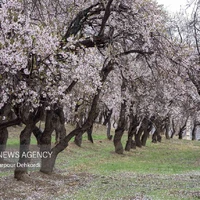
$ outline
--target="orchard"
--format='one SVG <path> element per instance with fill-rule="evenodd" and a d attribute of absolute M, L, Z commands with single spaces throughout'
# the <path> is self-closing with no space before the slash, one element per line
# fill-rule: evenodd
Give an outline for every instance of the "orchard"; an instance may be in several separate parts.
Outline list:
<path fill-rule="evenodd" d="M 67 148 L 69 141 L 73 139 L 76 145 L 81 146 L 83 133 L 87 133 L 89 141 L 93 142 L 92 132 L 95 123 L 99 123 L 107 126 L 107 138 L 113 142 L 116 154 L 123 154 L 124 150 L 128 151 L 132 148 L 145 146 L 150 133 L 153 131 L 152 139 L 153 143 L 161 142 L 163 131 L 167 139 L 173 138 L 176 132 L 181 140 L 188 120 L 192 127 L 192 139 L 196 140 L 196 128 L 200 123 L 199 115 L 200 95 L 200 63 L 199 5 L 199 1 L 189 4 L 193 9 L 190 18 L 178 16 L 172 17 L 155 0 L 75 0 L 1 0 L 0 5 L 0 114 L 0 152 L 5 152 L 8 135 L 7 127 L 23 124 L 23 129 L 19 137 L 20 148 L 19 165 L 15 168 L 14 177 L 19 180 L 23 179 L 28 169 L 24 163 L 28 163 L 28 158 L 23 155 L 29 152 L 30 140 L 32 133 L 36 137 L 41 153 L 48 153 L 52 156 L 41 157 L 41 172 L 48 174 L 53 172 L 58 154 Z M 122 145 L 121 140 L 125 130 L 128 134 L 126 146 Z M 74 129 L 68 133 L 65 127 L 66 123 L 73 124 Z M 57 137 L 56 145 L 52 145 L 51 138 L 55 130 Z M 37 124 L 41 121 L 45 123 L 44 130 L 40 130 Z M 113 138 L 109 131 L 114 125 L 115 133 Z"/>

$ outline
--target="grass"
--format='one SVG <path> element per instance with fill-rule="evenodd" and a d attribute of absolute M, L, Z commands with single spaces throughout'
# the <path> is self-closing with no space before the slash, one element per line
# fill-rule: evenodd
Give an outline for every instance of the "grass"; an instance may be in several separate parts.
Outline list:
<path fill-rule="evenodd" d="M 149 139 L 146 147 L 140 148 L 135 149 L 137 150 L 131 150 L 131 152 L 126 152 L 122 155 L 118 155 L 114 153 L 114 149 L 112 141 L 108 141 L 102 131 L 101 133 L 94 133 L 98 139 L 98 134 L 100 134 L 99 140 L 95 140 L 94 145 L 87 141 L 86 137 L 84 137 L 83 144 L 81 148 L 76 147 L 72 142 L 69 146 L 63 153 L 60 154 L 57 164 L 58 166 L 67 160 L 69 170 L 71 168 L 76 171 L 92 172 L 102 174 L 108 174 L 114 171 L 129 171 L 141 173 L 174 174 L 178 174 L 189 171 L 194 170 L 200 170 L 200 157 L 199 159 L 200 142 L 196 141 L 175 140 L 163 140 L 163 143 L 153 144 Z M 124 135 L 123 139 L 123 143 L 125 147 L 126 135 Z M 63 155 L 61 154 L 65 154 L 66 159 L 62 160 Z M 102 136 L 105 138 L 101 138 Z"/>
<path fill-rule="evenodd" d="M 196 141 L 178 140 L 179 139 L 167 140 L 163 139 L 162 143 L 153 144 L 149 139 L 146 146 L 147 147 L 139 148 L 126 152 L 122 155 L 115 154 L 112 141 L 107 141 L 105 128 L 101 126 L 95 126 L 93 135 L 94 145 L 87 140 L 86 134 L 83 138 L 83 142 L 82 147 L 77 147 L 73 142 L 70 142 L 69 147 L 59 154 L 56 164 L 56 169 L 65 170 L 65 174 L 74 173 L 86 173 L 94 177 L 92 180 L 76 190 L 73 195 L 73 199 L 82 200 L 87 199 L 91 200 L 102 199 L 169 199 L 200 199 L 200 158 L 199 154 L 200 150 L 200 142 Z M 8 142 L 11 146 L 17 146 L 19 142 L 18 139 L 19 134 L 15 134 L 16 130 L 12 129 L 10 138 Z M 124 147 L 127 136 L 125 133 L 122 139 Z M 66 199 L 66 197 L 61 195 L 62 196 L 57 196 L 57 199 Z M 36 145 L 36 140 L 32 137 L 32 143 Z M 73 127 L 68 127 L 67 130 L 71 129 Z M 0 173 L 0 177 L 4 174 Z"/>

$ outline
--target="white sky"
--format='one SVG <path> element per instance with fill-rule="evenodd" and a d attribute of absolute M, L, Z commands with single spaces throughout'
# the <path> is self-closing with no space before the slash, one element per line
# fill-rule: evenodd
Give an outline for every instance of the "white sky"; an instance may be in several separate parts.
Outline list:
<path fill-rule="evenodd" d="M 184 7 L 186 5 L 187 1 L 188 0 L 158 0 L 157 1 L 159 4 L 163 4 L 165 8 L 169 11 L 174 12 L 178 12 L 180 10 L 181 6 Z"/>

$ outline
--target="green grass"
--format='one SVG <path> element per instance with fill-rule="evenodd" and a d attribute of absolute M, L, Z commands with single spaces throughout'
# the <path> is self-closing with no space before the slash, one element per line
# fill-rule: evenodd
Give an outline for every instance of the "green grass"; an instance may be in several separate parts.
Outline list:
<path fill-rule="evenodd" d="M 83 143 L 81 148 L 77 147 L 71 142 L 69 146 L 65 151 L 61 153 L 58 160 L 57 165 L 67 162 L 68 168 L 72 168 L 77 171 L 85 171 L 97 173 L 102 174 L 108 174 L 112 172 L 129 171 L 141 173 L 172 174 L 178 174 L 189 171 L 194 170 L 200 170 L 200 159 L 199 154 L 200 146 L 200 142 L 196 141 L 189 141 L 173 139 L 175 140 L 168 140 L 163 139 L 163 143 L 153 144 L 149 139 L 146 147 L 140 148 L 135 149 L 137 150 L 131 150 L 131 152 L 126 152 L 122 155 L 114 154 L 114 147 L 112 141 L 105 140 L 105 135 L 102 130 L 101 134 L 97 132 L 95 137 L 101 140 L 95 140 L 93 145 L 87 141 L 86 137 L 84 137 Z M 125 146 L 126 135 L 124 135 L 123 139 L 123 143 Z M 62 160 L 64 153 L 66 159 Z"/>
<path fill-rule="evenodd" d="M 149 197 L 149 199 L 175 199 L 200 199 L 200 142 L 174 139 L 170 140 L 163 139 L 162 143 L 152 144 L 149 138 L 146 147 L 140 148 L 126 152 L 122 155 L 119 155 L 114 152 L 113 142 L 106 139 L 106 131 L 104 127 L 100 126 L 95 126 L 93 135 L 94 145 L 87 140 L 86 134 L 83 138 L 82 147 L 78 147 L 71 141 L 68 147 L 62 152 L 58 156 L 56 164 L 56 169 L 60 169 L 66 171 L 65 174 L 74 173 L 82 173 L 82 172 L 94 175 L 94 179 L 90 182 L 86 183 L 83 187 L 78 188 L 74 195 L 73 199 L 88 200 L 105 199 L 133 199 L 137 197 Z M 15 146 L 19 144 L 18 138 L 19 134 L 11 134 L 11 137 L 8 142 L 11 146 Z M 122 140 L 124 147 L 127 138 L 127 134 L 124 134 Z M 67 127 L 68 133 L 73 127 Z M 32 138 L 32 143 L 36 144 L 36 140 Z M 58 199 L 66 199 L 61 196 L 57 196 Z"/>

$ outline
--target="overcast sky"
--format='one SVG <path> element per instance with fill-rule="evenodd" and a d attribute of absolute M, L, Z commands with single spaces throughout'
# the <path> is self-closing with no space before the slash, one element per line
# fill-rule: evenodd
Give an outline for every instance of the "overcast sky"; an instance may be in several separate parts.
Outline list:
<path fill-rule="evenodd" d="M 166 9 L 173 12 L 179 11 L 181 6 L 183 7 L 185 4 L 186 6 L 187 0 L 158 0 L 156 1 L 160 4 L 163 4 Z"/>

